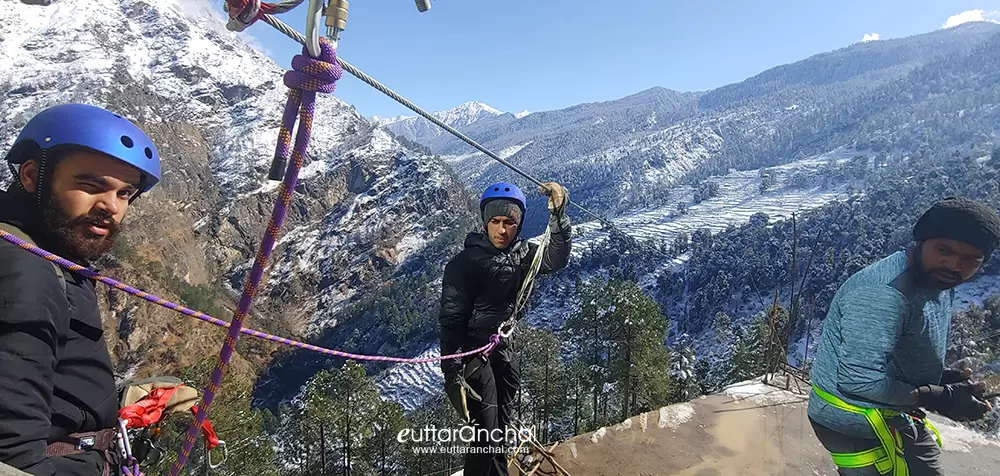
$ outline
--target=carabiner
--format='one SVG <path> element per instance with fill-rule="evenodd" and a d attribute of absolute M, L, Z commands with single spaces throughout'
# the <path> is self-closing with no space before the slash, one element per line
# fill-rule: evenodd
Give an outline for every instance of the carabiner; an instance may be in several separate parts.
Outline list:
<path fill-rule="evenodd" d="M 125 462 L 133 457 L 127 430 L 127 421 L 119 418 L 118 423 L 117 442 L 120 454 Z"/>
<path fill-rule="evenodd" d="M 227 448 L 225 441 L 220 440 L 216 448 L 222 448 L 223 454 L 222 460 L 215 464 L 213 464 L 211 455 L 214 450 L 208 450 L 206 441 L 206 456 L 208 463 L 208 468 L 215 469 L 222 465 L 227 460 L 228 456 Z"/>
<path fill-rule="evenodd" d="M 497 334 L 504 338 L 509 338 L 512 334 L 517 321 L 509 320 L 502 323 L 498 328 Z M 509 331 L 508 329 L 505 333 L 504 328 L 505 326 L 509 326 Z"/>
<path fill-rule="evenodd" d="M 306 17 L 306 40 L 305 45 L 310 56 L 317 59 L 321 53 L 319 37 L 320 26 L 324 13 L 324 4 L 323 0 L 310 0 L 308 6 Z"/>

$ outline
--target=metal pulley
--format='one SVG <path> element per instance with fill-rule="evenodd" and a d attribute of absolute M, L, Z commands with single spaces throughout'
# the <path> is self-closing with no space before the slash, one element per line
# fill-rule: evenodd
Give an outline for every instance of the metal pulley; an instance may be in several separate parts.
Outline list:
<path fill-rule="evenodd" d="M 345 0 L 330 0 L 327 5 L 325 14 L 326 18 L 327 36 L 331 41 L 335 42 L 339 41 L 340 35 L 346 27 L 346 23 L 348 16 L 349 1 Z"/>

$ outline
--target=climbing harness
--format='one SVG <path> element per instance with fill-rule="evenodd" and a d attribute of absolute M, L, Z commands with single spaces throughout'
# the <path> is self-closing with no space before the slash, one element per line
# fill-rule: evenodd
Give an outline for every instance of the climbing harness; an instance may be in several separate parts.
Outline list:
<path fill-rule="evenodd" d="M 812 388 L 814 393 L 822 399 L 836 408 L 852 413 L 864 415 L 882 445 L 869 450 L 853 453 L 831 453 L 832 459 L 837 466 L 843 468 L 857 468 L 875 465 L 880 474 L 890 474 L 894 476 L 908 476 L 908 469 L 904 455 L 901 435 L 887 423 L 886 419 L 906 414 L 886 409 L 864 408 L 850 404 L 823 390 L 814 384 Z M 942 445 L 940 434 L 931 422 L 925 418 L 907 415 L 907 418 L 923 420 L 924 425 L 934 433 L 938 446 Z"/>
<path fill-rule="evenodd" d="M 163 452 L 155 443 L 160 431 L 160 425 L 169 414 L 192 412 L 197 412 L 198 391 L 186 386 L 178 379 L 170 377 L 155 377 L 126 384 L 120 395 L 120 408 L 118 412 L 118 432 L 117 436 L 119 453 L 123 464 L 121 473 L 132 476 L 139 476 L 140 472 L 138 466 L 152 454 L 154 463 L 159 461 Z M 206 419 L 201 427 L 205 440 L 205 446 L 209 469 L 216 469 L 228 458 L 225 441 L 220 440 L 210 422 Z M 128 429 L 141 429 L 142 431 L 135 440 L 139 445 L 133 447 Z M 220 448 L 223 454 L 221 462 L 212 462 L 212 450 Z"/>

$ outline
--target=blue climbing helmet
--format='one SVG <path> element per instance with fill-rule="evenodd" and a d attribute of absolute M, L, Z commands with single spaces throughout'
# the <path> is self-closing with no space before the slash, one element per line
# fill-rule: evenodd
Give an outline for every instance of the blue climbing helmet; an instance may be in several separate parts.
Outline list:
<path fill-rule="evenodd" d="M 525 196 L 517 186 L 511 183 L 505 182 L 498 182 L 488 187 L 481 196 L 480 201 L 480 212 L 483 213 L 486 203 L 492 200 L 502 198 L 514 200 L 520 206 L 523 218 L 526 211 L 526 200 Z"/>
<path fill-rule="evenodd" d="M 23 128 L 6 156 L 6 160 L 12 164 L 22 164 L 34 155 L 30 153 L 39 149 L 52 150 L 63 147 L 82 148 L 105 154 L 138 168 L 142 174 L 139 190 L 144 193 L 157 184 L 160 178 L 160 157 L 151 139 L 133 123 L 119 115 L 102 108 L 85 104 L 63 104 L 46 108 L 33 117 Z"/>

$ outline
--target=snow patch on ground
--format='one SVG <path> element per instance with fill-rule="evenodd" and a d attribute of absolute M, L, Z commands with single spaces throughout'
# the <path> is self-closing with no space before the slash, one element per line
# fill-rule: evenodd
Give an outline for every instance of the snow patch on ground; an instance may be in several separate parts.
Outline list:
<path fill-rule="evenodd" d="M 982 308 L 985 299 L 993 295 L 1000 293 L 1000 276 L 980 276 L 972 281 L 964 283 L 956 287 L 955 304 L 955 309 L 964 309 L 968 307 L 973 303 Z"/>
<path fill-rule="evenodd" d="M 426 401 L 440 395 L 444 379 L 440 369 L 440 363 L 435 361 L 416 364 L 404 364 L 391 367 L 376 380 L 376 387 L 383 398 L 399 403 L 405 411 L 414 410 Z M 438 345 L 433 345 L 415 358 L 435 358 L 441 356 Z"/>
<path fill-rule="evenodd" d="M 614 426 L 615 431 L 623 431 L 631 429 L 633 425 L 632 424 L 632 419 L 630 418 Z"/>
<path fill-rule="evenodd" d="M 601 427 L 601 428 L 595 431 L 591 436 L 590 441 L 596 444 L 605 436 L 607 431 L 605 427 Z"/>
<path fill-rule="evenodd" d="M 794 403 L 803 401 L 805 397 L 767 385 L 756 379 L 734 384 L 724 388 L 722 394 L 733 397 L 735 401 L 748 400 L 757 405 L 770 405 Z"/>
<path fill-rule="evenodd" d="M 958 424 L 953 421 L 938 415 L 928 415 L 928 417 L 940 432 L 943 445 L 941 450 L 958 452 L 971 453 L 975 446 L 991 446 L 1000 447 L 1000 441 L 987 438 L 983 435 Z"/>
<path fill-rule="evenodd" d="M 660 408 L 659 415 L 658 427 L 676 429 L 682 424 L 690 420 L 695 416 L 695 408 L 689 403 L 681 403 Z"/>

